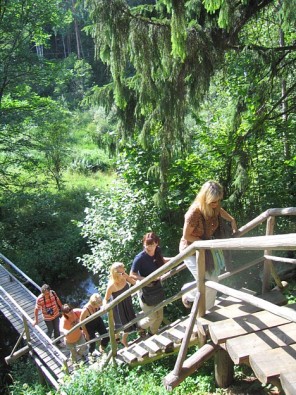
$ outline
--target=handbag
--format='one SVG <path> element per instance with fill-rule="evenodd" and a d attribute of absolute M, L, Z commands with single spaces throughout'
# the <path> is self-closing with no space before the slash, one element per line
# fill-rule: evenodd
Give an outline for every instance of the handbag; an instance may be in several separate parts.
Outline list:
<path fill-rule="evenodd" d="M 165 294 L 160 280 L 156 280 L 147 286 L 142 288 L 141 299 L 146 305 L 150 306 L 154 306 L 162 302 L 165 298 Z"/>
<path fill-rule="evenodd" d="M 219 249 L 213 250 L 205 250 L 205 265 L 206 271 L 210 273 L 214 273 L 218 275 L 225 270 L 226 265 L 223 250 Z M 215 239 L 224 238 L 229 238 L 231 233 L 231 229 L 229 232 L 229 227 L 227 222 L 219 214 L 218 219 L 218 227 L 211 238 Z M 202 219 L 205 230 L 205 219 L 202 214 Z"/>
<path fill-rule="evenodd" d="M 220 249 L 216 249 L 214 250 L 205 250 L 205 259 L 206 271 L 210 273 L 214 273 L 218 275 L 223 271 L 225 270 L 225 260 L 223 252 L 224 251 Z"/>

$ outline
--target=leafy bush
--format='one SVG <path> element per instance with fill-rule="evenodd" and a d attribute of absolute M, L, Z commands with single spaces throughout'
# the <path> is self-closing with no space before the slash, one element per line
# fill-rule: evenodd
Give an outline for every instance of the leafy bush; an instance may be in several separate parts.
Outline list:
<path fill-rule="evenodd" d="M 72 159 L 72 161 L 68 168 L 73 172 L 77 172 L 83 174 L 87 174 L 91 172 L 104 171 L 109 171 L 112 167 L 112 162 L 105 152 L 97 149 L 98 150 L 85 150 L 76 155 Z"/>
<path fill-rule="evenodd" d="M 79 270 L 80 266 L 77 261 L 76 257 L 87 250 L 85 242 L 81 237 L 78 229 L 73 220 L 82 220 L 83 210 L 86 204 L 85 191 L 75 191 L 65 193 L 38 193 L 16 194 L 7 196 L 3 199 L 1 225 L 1 252 L 5 255 L 37 283 L 46 282 L 50 283 L 59 279 L 68 278 L 75 270 Z"/>
<path fill-rule="evenodd" d="M 145 233 L 152 230 L 158 234 L 161 238 L 165 235 L 166 229 L 166 225 L 161 223 L 159 210 L 155 206 L 152 201 L 148 199 L 143 191 L 132 191 L 124 181 L 117 180 L 117 182 L 110 190 L 108 194 L 99 192 L 95 195 L 88 194 L 87 196 L 90 206 L 85 209 L 86 216 L 83 222 L 79 223 L 83 237 L 87 238 L 87 242 L 91 250 L 91 254 L 85 254 L 79 260 L 90 270 L 94 273 L 98 273 L 104 278 L 108 277 L 110 265 L 115 261 L 123 261 L 129 267 L 134 257 L 142 248 L 142 238 Z"/>
<path fill-rule="evenodd" d="M 12 366 L 11 374 L 14 379 L 13 385 L 9 386 L 10 394 L 15 395 L 53 395 L 55 391 L 50 391 L 48 386 L 45 386 L 38 383 L 39 379 L 38 371 L 36 367 L 29 358 L 23 358 L 19 361 L 15 362 Z"/>
<path fill-rule="evenodd" d="M 172 393 L 165 389 L 163 382 L 163 378 L 168 374 L 172 367 L 170 366 L 163 366 L 162 362 L 156 362 L 150 365 L 140 366 L 132 369 L 125 365 L 121 366 L 109 366 L 99 373 L 92 369 L 77 371 L 74 376 L 69 379 L 62 388 L 63 393 L 67 395 L 83 395 L 88 393 L 94 395 L 119 395 L 123 394 L 128 395 L 164 395 Z M 174 390 L 174 395 L 183 395 L 187 394 L 196 395 L 203 395 L 214 390 L 215 387 L 212 375 L 195 374 L 189 377 L 176 388 Z"/>

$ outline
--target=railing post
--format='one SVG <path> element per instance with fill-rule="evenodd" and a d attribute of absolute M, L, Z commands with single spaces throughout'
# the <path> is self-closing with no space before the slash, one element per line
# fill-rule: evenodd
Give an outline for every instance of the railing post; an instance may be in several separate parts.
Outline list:
<path fill-rule="evenodd" d="M 200 294 L 200 298 L 198 306 L 198 316 L 201 317 L 205 315 L 206 309 L 206 302 L 205 297 L 206 299 L 205 286 L 205 249 L 201 249 L 196 251 L 196 258 L 197 270 L 198 276 L 197 289 Z"/>
<path fill-rule="evenodd" d="M 30 332 L 27 320 L 25 316 L 23 314 L 22 319 L 23 317 L 24 329 L 26 337 L 26 341 L 29 346 L 29 344 L 31 339 L 30 334 Z"/>
<path fill-rule="evenodd" d="M 271 287 L 271 278 L 272 264 L 271 260 L 267 259 L 264 259 L 263 270 L 262 289 L 262 293 L 265 293 L 269 291 Z M 274 216 L 270 216 L 267 220 L 266 229 L 266 236 L 270 235 L 274 235 L 273 234 L 275 222 L 275 218 Z M 272 255 L 272 250 L 264 250 L 264 255 Z"/>
<path fill-rule="evenodd" d="M 112 357 L 115 358 L 117 353 L 117 345 L 115 335 L 115 330 L 113 313 L 113 309 L 111 309 L 108 313 L 108 314 L 109 334 L 111 346 L 111 349 Z"/>
<path fill-rule="evenodd" d="M 191 316 L 182 341 L 178 355 L 173 372 L 172 373 L 174 376 L 179 377 L 180 372 L 183 366 L 187 351 L 190 340 L 196 320 L 198 309 L 198 305 L 200 296 L 197 292 L 191 311 Z"/>

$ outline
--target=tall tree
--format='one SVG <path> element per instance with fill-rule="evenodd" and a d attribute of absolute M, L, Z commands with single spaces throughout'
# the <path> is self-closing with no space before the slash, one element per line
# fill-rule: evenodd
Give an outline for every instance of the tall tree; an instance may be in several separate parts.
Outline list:
<path fill-rule="evenodd" d="M 160 169 L 161 192 L 165 194 L 167 187 L 167 172 L 174 155 L 181 156 L 187 142 L 184 125 L 185 116 L 193 109 L 199 108 L 210 85 L 211 78 L 219 70 L 223 68 L 226 54 L 231 53 L 233 57 L 238 57 L 246 51 L 270 68 L 268 75 L 271 85 L 281 72 L 291 76 L 294 69 L 295 35 L 291 34 L 295 25 L 295 0 L 236 0 L 158 0 L 150 4 L 143 1 L 142 5 L 132 6 L 132 2 L 120 0 L 87 0 L 86 3 L 93 21 L 92 34 L 94 38 L 98 56 L 109 65 L 113 79 L 112 84 L 96 92 L 94 97 L 111 107 L 111 103 L 115 103 L 121 120 L 120 128 L 124 138 L 138 137 L 144 147 L 153 146 L 160 147 L 159 165 Z M 271 93 L 271 88 L 264 92 L 256 89 L 247 91 L 248 99 L 253 101 L 254 91 L 257 91 L 256 119 L 261 125 L 264 120 L 272 117 L 284 100 L 290 99 L 289 113 L 295 109 L 295 82 L 288 77 L 287 95 L 277 98 L 274 94 L 273 101 L 268 106 L 264 106 L 264 93 Z M 286 30 L 290 30 L 289 41 L 283 46 L 271 39 L 262 42 L 259 28 L 252 33 L 250 25 L 260 19 L 262 23 L 273 15 L 273 26 L 280 17 L 286 21 Z M 237 140 L 237 152 L 241 152 L 240 159 L 244 158 L 240 143 L 255 132 L 254 123 Z M 243 100 L 238 106 L 237 116 L 252 106 L 246 106 L 247 100 Z M 245 165 L 240 160 L 237 167 Z"/>

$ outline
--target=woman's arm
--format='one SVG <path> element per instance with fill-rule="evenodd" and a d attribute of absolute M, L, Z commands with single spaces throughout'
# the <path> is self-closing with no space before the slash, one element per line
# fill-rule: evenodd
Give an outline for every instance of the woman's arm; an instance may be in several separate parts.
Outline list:
<path fill-rule="evenodd" d="M 136 282 L 137 280 L 141 280 L 145 278 L 141 276 L 137 273 L 132 271 L 131 270 L 129 276 Z"/>
<path fill-rule="evenodd" d="M 108 285 L 106 291 L 103 301 L 103 305 L 106 305 L 111 297 L 111 296 L 113 292 L 114 285 L 112 283 Z"/>
<path fill-rule="evenodd" d="M 183 239 L 188 240 L 186 241 L 193 242 L 199 240 L 201 240 L 201 238 L 193 235 L 193 233 L 195 229 L 196 228 L 186 221 L 184 224 L 183 231 Z"/>
<path fill-rule="evenodd" d="M 80 316 L 80 322 L 84 320 L 86 317 L 87 319 L 87 310 L 88 309 L 84 308 L 83 309 Z M 85 325 L 82 325 L 82 329 L 86 338 L 86 340 L 89 340 L 89 334 L 87 330 Z"/>
<path fill-rule="evenodd" d="M 128 273 L 124 273 L 123 277 L 124 276 L 126 280 L 126 281 L 132 285 L 133 285 L 137 282 L 136 281 L 132 276 L 127 274 Z"/>
<path fill-rule="evenodd" d="M 221 217 L 230 222 L 231 224 L 232 229 L 233 233 L 237 232 L 238 229 L 237 226 L 235 219 L 227 212 L 222 208 L 220 208 L 220 213 Z"/>

